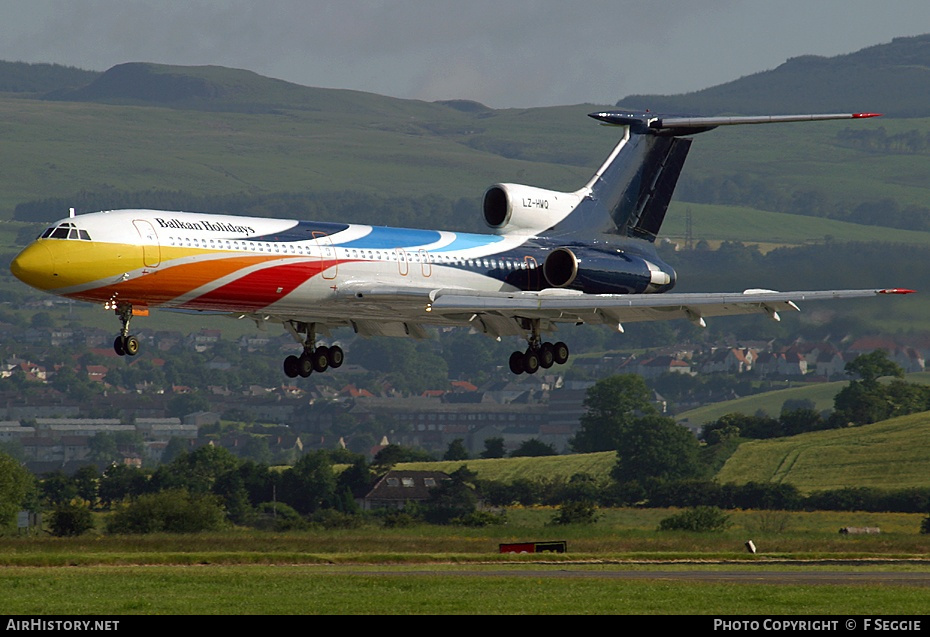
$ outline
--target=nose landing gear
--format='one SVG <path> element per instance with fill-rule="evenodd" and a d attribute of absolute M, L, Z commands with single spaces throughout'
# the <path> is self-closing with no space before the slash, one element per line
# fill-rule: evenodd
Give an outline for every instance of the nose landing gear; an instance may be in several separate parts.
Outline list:
<path fill-rule="evenodd" d="M 113 347 L 117 355 L 122 356 L 134 356 L 140 351 L 140 342 L 136 337 L 129 334 L 129 327 L 133 312 L 132 304 L 126 303 L 118 303 L 114 309 L 121 322 L 121 328 L 120 333 L 114 341 Z"/>

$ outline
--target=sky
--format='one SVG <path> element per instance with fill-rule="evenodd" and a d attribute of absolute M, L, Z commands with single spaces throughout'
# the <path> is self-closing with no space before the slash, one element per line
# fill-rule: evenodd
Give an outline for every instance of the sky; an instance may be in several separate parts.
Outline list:
<path fill-rule="evenodd" d="M 396 97 L 427 100 L 471 99 L 495 108 L 518 108 L 586 103 L 611 104 L 629 94 L 676 94 L 697 90 L 777 67 L 789 58 L 807 54 L 834 56 L 907 36 L 930 33 L 930 1 L 921 0 L 636 0 L 332 0 L 0 0 L 0 60 L 55 63 L 102 71 L 126 61 L 184 65 L 219 65 L 244 69 L 307 86 L 361 90 Z"/>

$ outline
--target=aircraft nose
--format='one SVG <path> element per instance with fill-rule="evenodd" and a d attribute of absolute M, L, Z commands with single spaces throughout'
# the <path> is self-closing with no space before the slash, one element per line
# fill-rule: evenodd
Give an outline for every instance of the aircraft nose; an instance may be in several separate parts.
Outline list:
<path fill-rule="evenodd" d="M 54 286 L 54 281 L 56 276 L 54 260 L 51 252 L 45 244 L 33 243 L 28 246 L 12 260 L 10 268 L 13 275 L 23 282 L 39 289 L 48 289 Z"/>

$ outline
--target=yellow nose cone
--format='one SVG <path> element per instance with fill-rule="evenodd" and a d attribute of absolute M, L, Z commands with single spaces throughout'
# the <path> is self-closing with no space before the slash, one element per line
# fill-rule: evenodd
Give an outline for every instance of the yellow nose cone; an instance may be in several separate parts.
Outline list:
<path fill-rule="evenodd" d="M 42 243 L 34 242 L 25 248 L 11 263 L 11 273 L 25 283 L 33 287 L 44 290 L 57 288 L 55 266 L 51 251 Z"/>

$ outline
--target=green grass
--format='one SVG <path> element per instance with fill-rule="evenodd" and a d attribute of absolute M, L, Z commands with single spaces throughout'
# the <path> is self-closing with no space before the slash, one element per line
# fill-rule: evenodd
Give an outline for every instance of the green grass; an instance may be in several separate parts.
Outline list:
<path fill-rule="evenodd" d="M 720 482 L 746 483 L 750 481 L 790 483 L 805 493 L 818 490 L 837 489 L 850 486 L 895 489 L 930 486 L 930 413 L 925 412 L 853 428 L 809 433 L 787 438 L 743 443 L 724 465 L 717 477 Z"/>
<path fill-rule="evenodd" d="M 350 530 L 285 533 L 236 532 L 181 536 L 167 535 L 0 539 L 0 596 L 6 614 L 59 615 L 250 614 L 752 614 L 923 614 L 930 599 L 930 588 L 872 584 L 784 585 L 679 581 L 664 574 L 669 571 L 699 571 L 850 570 L 865 574 L 873 570 L 923 572 L 927 570 L 928 542 L 916 532 L 922 515 L 809 512 L 731 512 L 732 526 L 725 532 L 704 534 L 656 532 L 657 523 L 675 510 L 608 509 L 596 524 L 555 528 L 547 526 L 553 509 L 511 509 L 505 526 L 480 528 L 414 526 L 406 529 L 363 528 Z M 500 542 L 566 539 L 569 552 L 559 555 L 500 555 L 496 547 Z M 841 537 L 835 530 L 846 525 L 881 526 L 881 536 Z M 742 545 L 751 536 L 760 551 L 753 556 Z M 636 581 L 615 575 L 638 570 Z"/>
<path fill-rule="evenodd" d="M 705 240 L 712 242 L 729 241 L 760 244 L 760 246 L 793 245 L 820 243 L 826 240 L 841 242 L 870 242 L 902 244 L 930 245 L 930 233 L 856 224 L 816 217 L 811 217 L 759 210 L 745 207 L 702 204 L 677 201 L 672 204 L 661 235 L 682 243 L 686 235 L 686 216 L 689 209 L 692 214 L 692 232 L 694 241 Z"/>
<path fill-rule="evenodd" d="M 479 459 L 460 461 L 447 461 L 424 463 L 404 463 L 397 465 L 395 469 L 416 470 L 434 470 L 452 472 L 464 465 L 470 470 L 476 472 L 479 479 L 506 482 L 511 482 L 517 479 L 561 479 L 566 481 L 576 474 L 585 473 L 594 476 L 607 477 L 616 460 L 616 452 L 602 452 L 587 454 L 577 454 L 562 456 L 523 458 Z"/>
<path fill-rule="evenodd" d="M 455 614 L 495 615 L 500 614 L 697 614 L 718 615 L 767 614 L 878 614 L 883 616 L 925 613 L 930 597 L 930 588 L 879 585 L 755 586 L 751 584 L 698 584 L 670 580 L 658 573 L 655 578 L 632 581 L 611 578 L 609 571 L 592 567 L 548 568 L 532 573 L 510 575 L 497 569 L 470 569 L 467 577 L 448 572 L 413 573 L 402 570 L 368 570 L 356 573 L 339 568 L 298 566 L 234 567 L 160 567 L 130 568 L 6 569 L 0 576 L 0 590 L 6 615 L 240 615 Z M 122 626 L 135 626 L 135 622 L 124 620 Z"/>

